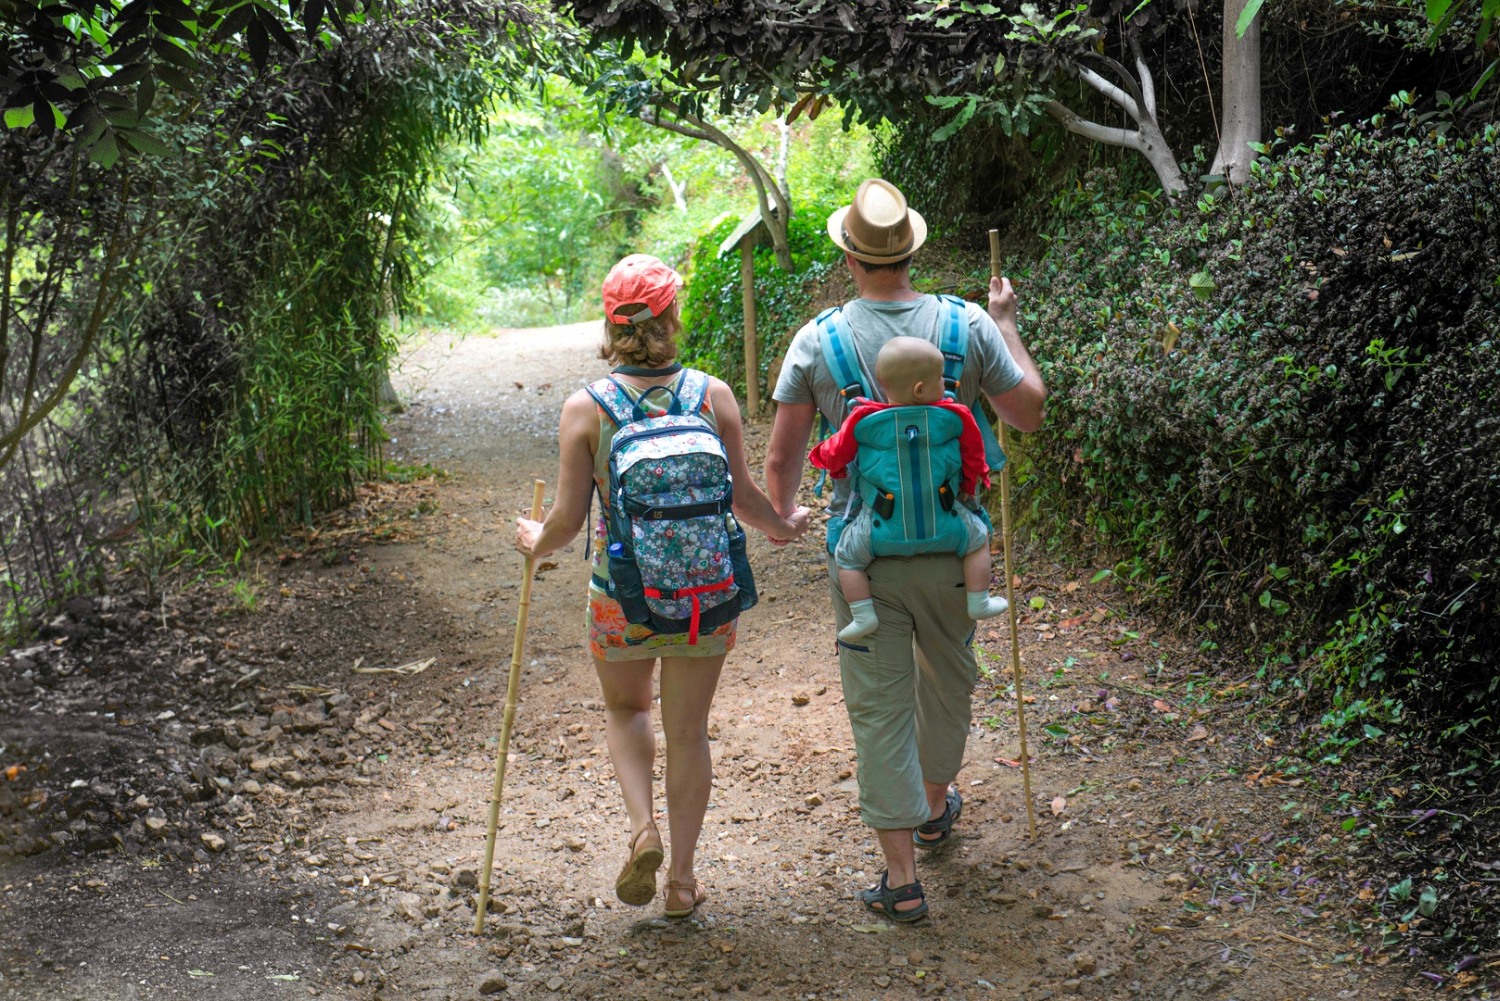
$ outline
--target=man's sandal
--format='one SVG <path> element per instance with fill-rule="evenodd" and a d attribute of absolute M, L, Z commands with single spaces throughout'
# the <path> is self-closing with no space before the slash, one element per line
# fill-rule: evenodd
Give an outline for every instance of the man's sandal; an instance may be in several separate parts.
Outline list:
<path fill-rule="evenodd" d="M 945 844 L 951 837 L 953 825 L 961 816 L 963 803 L 960 793 L 955 789 L 950 787 L 945 796 L 944 812 L 939 818 L 920 825 L 913 831 L 913 842 L 918 848 L 933 849 Z"/>
<path fill-rule="evenodd" d="M 928 907 L 920 880 L 894 889 L 888 885 L 888 872 L 882 874 L 879 885 L 860 891 L 859 896 L 867 909 L 901 923 L 912 923 L 928 915 Z M 897 904 L 913 901 L 921 901 L 916 907 L 902 910 L 897 908 Z"/>
<path fill-rule="evenodd" d="M 664 852 L 659 832 L 653 823 L 644 828 L 632 838 L 630 843 L 631 853 L 616 882 L 616 895 L 621 901 L 634 906 L 642 906 L 650 902 L 656 896 L 656 873 L 664 859 Z"/>
<path fill-rule="evenodd" d="M 688 882 L 680 882 L 670 880 L 666 883 L 664 917 L 676 919 L 688 917 L 696 910 L 697 906 L 707 900 L 707 893 L 703 886 L 695 880 Z M 681 904 L 684 899 L 689 903 L 685 906 L 672 907 L 674 903 Z"/>

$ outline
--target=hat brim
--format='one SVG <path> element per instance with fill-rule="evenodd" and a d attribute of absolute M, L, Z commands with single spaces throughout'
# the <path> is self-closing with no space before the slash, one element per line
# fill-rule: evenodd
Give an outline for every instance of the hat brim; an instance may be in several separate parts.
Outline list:
<path fill-rule="evenodd" d="M 844 221 L 852 206 L 844 206 L 832 212 L 827 221 L 827 231 L 832 242 L 844 251 L 860 261 L 873 264 L 887 264 L 899 262 L 909 257 L 924 244 L 928 232 L 928 228 L 924 218 L 915 210 L 908 207 L 907 212 L 912 230 L 913 238 L 911 248 L 901 254 L 892 256 L 879 256 L 857 251 L 849 247 L 843 237 Z"/>

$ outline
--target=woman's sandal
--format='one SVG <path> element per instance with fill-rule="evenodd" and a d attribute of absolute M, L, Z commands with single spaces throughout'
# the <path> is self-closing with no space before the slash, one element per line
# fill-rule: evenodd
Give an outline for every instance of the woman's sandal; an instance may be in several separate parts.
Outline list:
<path fill-rule="evenodd" d="M 695 880 L 688 882 L 680 882 L 670 880 L 666 883 L 664 916 L 668 918 L 684 918 L 690 916 L 698 906 L 707 899 L 707 893 L 703 886 Z M 679 902 L 684 898 L 690 901 L 687 907 L 672 908 L 675 895 Z"/>
<path fill-rule="evenodd" d="M 916 846 L 927 849 L 938 848 L 950 839 L 954 823 L 960 818 L 962 811 L 962 797 L 956 789 L 950 788 L 946 794 L 943 814 L 938 818 L 918 826 L 913 833 L 913 842 Z"/>
<path fill-rule="evenodd" d="M 659 832 L 653 823 L 644 828 L 632 838 L 630 843 L 631 853 L 616 882 L 616 895 L 621 901 L 634 906 L 642 906 L 650 902 L 656 896 L 656 873 L 664 859 L 664 852 Z"/>
<path fill-rule="evenodd" d="M 928 915 L 928 907 L 920 880 L 894 889 L 888 885 L 888 872 L 885 872 L 876 886 L 861 891 L 859 897 L 869 910 L 883 915 L 896 922 L 908 923 L 917 921 Z M 896 904 L 919 900 L 919 906 L 899 911 Z"/>

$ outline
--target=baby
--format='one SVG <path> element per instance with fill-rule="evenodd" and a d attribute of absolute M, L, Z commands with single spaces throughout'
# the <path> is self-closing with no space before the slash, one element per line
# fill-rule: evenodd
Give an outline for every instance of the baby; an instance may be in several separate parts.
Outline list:
<path fill-rule="evenodd" d="M 971 409 L 945 396 L 942 354 L 934 343 L 915 337 L 896 337 L 884 343 L 877 358 L 875 376 L 890 403 L 861 400 L 836 433 L 813 448 L 809 461 L 838 478 L 847 475 L 847 468 L 859 455 L 858 477 L 875 486 L 877 500 L 889 502 L 892 508 L 881 513 L 889 520 L 900 493 L 902 510 L 915 503 L 917 510 L 952 512 L 961 520 L 963 571 L 969 617 L 977 620 L 999 615 L 1009 607 L 1006 599 L 988 594 L 991 574 L 989 525 L 971 507 L 979 483 L 989 484 L 982 437 Z M 929 499 L 907 497 L 914 487 L 909 478 L 894 477 L 895 482 L 876 482 L 872 477 L 880 460 L 874 444 L 856 440 L 856 426 L 867 418 L 895 407 L 939 407 L 956 415 L 961 425 L 957 443 L 959 466 L 959 498 L 940 495 L 951 488 L 942 483 Z M 878 625 L 866 569 L 876 556 L 873 537 L 876 506 L 865 502 L 841 532 L 834 554 L 841 587 L 854 619 L 838 633 L 841 641 L 854 641 L 875 631 Z M 952 465 L 952 437 L 929 443 L 933 470 Z M 932 545 L 905 545 L 902 553 L 955 551 L 953 533 L 932 539 Z M 889 454 L 895 447 L 889 444 L 881 450 Z M 915 435 L 915 425 L 904 430 Z"/>

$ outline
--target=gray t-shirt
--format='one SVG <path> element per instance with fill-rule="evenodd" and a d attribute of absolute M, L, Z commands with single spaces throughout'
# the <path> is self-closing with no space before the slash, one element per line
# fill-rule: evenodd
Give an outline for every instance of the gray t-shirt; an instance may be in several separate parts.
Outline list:
<path fill-rule="evenodd" d="M 854 299 L 843 307 L 865 386 L 876 400 L 883 397 L 873 376 L 875 360 L 881 346 L 894 336 L 917 336 L 940 344 L 941 331 L 948 320 L 948 307 L 936 296 L 926 294 L 916 299 L 898 302 Z M 841 389 L 823 361 L 816 321 L 809 321 L 793 337 L 772 396 L 777 403 L 814 404 L 834 428 L 841 424 L 845 411 Z M 970 336 L 957 395 L 959 402 L 971 406 L 982 393 L 989 397 L 1004 393 L 1019 384 L 1024 376 L 987 311 L 975 303 L 965 303 Z M 846 503 L 850 483 L 847 478 L 835 481 L 834 511 Z"/>

